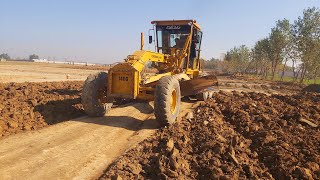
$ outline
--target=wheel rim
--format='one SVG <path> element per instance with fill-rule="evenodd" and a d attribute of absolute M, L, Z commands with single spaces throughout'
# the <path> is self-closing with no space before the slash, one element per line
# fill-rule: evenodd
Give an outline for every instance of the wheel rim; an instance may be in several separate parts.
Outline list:
<path fill-rule="evenodd" d="M 174 89 L 171 94 L 170 101 L 170 110 L 172 114 L 174 114 L 176 110 L 177 102 L 177 93 L 175 89 Z"/>

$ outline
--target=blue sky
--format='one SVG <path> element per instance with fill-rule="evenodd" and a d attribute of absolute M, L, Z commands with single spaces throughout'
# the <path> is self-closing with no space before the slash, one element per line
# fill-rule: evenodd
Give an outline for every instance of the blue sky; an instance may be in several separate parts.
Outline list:
<path fill-rule="evenodd" d="M 14 57 L 26 57 L 34 52 L 42 58 L 47 58 L 59 60 L 69 60 L 86 61 L 100 63 L 111 63 L 123 60 L 126 56 L 139 48 L 140 38 L 140 32 L 144 32 L 147 36 L 148 29 L 152 28 L 150 21 L 157 19 L 196 19 L 203 29 L 202 57 L 208 59 L 212 57 L 218 58 L 223 53 L 234 46 L 244 44 L 252 47 L 256 41 L 267 36 L 277 20 L 286 18 L 293 22 L 297 17 L 302 15 L 303 9 L 314 6 L 320 8 L 320 0 L 228 0 L 215 1 L 211 0 L 167 0 L 157 1 L 135 0 L 124 0 L 110 1 L 89 0 L 85 1 L 77 0 L 0 0 L 0 53 L 5 52 Z M 155 49 L 146 43 L 146 49 Z"/>

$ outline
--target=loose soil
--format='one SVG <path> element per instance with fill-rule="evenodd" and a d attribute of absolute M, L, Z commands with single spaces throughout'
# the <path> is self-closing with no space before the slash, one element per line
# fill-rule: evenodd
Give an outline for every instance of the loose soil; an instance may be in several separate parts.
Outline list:
<path fill-rule="evenodd" d="M 229 92 L 220 91 L 211 99 L 195 108 L 194 113 L 184 118 L 181 122 L 169 127 L 160 130 L 151 138 L 144 141 L 121 157 L 106 169 L 105 173 L 101 175 L 100 179 L 118 178 L 129 179 L 141 178 L 150 179 L 158 178 L 163 179 L 282 179 L 320 179 L 320 173 L 319 165 L 320 159 L 320 133 L 319 129 L 320 117 L 320 94 L 312 93 L 304 93 L 293 95 L 282 95 L 276 94 L 269 96 L 263 93 L 249 92 Z"/>
<path fill-rule="evenodd" d="M 45 126 L 54 124 L 75 118 L 85 114 L 81 105 L 80 96 L 83 83 L 82 81 L 69 81 L 67 82 L 57 82 L 35 83 L 16 83 L 0 84 L 0 137 L 28 130 L 36 130 L 45 127 Z"/>

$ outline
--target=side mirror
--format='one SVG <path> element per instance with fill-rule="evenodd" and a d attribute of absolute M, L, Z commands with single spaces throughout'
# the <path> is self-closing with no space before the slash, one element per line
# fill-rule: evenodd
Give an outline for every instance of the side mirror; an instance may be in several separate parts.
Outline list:
<path fill-rule="evenodd" d="M 153 40 L 152 36 L 149 36 L 149 44 L 152 44 Z"/>

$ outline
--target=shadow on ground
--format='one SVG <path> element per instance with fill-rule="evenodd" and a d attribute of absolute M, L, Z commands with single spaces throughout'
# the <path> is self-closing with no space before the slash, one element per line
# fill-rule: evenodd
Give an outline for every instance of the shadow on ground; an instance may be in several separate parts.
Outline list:
<path fill-rule="evenodd" d="M 131 101 L 128 103 L 120 105 L 115 105 L 114 108 L 118 108 L 123 109 L 123 113 L 118 116 L 110 116 L 98 117 L 94 118 L 92 117 L 88 117 L 86 115 L 81 104 L 81 98 L 73 98 L 75 99 L 70 99 L 50 101 L 44 104 L 36 105 L 33 111 L 40 113 L 46 123 L 50 125 L 70 120 L 109 126 L 118 127 L 127 129 L 135 131 L 141 129 L 154 129 L 159 128 L 159 124 L 155 119 L 141 120 L 134 117 L 130 116 L 130 110 L 127 115 L 125 111 L 128 111 L 127 107 L 132 107 L 136 109 L 141 113 L 151 115 L 155 112 L 151 103 L 147 102 L 135 101 Z M 56 89 L 46 92 L 49 93 L 68 94 L 79 93 L 79 91 L 75 90 Z M 183 102 L 194 103 L 198 100 L 187 98 L 186 97 L 181 100 Z M 83 116 L 87 117 L 80 118 L 78 118 Z"/>
<path fill-rule="evenodd" d="M 36 105 L 34 108 L 34 112 L 37 113 L 37 112 L 41 114 L 46 123 L 50 125 L 62 122 L 85 115 L 85 113 L 82 107 L 80 98 L 76 98 L 74 99 L 70 99 L 51 101 L 46 102 L 48 103 Z"/>
<path fill-rule="evenodd" d="M 128 116 L 106 116 L 102 117 L 93 118 L 89 117 L 85 117 L 71 120 L 80 122 L 97 124 L 105 126 L 116 127 L 125 129 L 133 131 L 136 131 L 144 129 L 155 129 L 159 128 L 159 125 L 157 121 L 153 118 L 145 120 L 140 120 L 136 118 Z"/>
<path fill-rule="evenodd" d="M 78 95 L 82 92 L 80 90 L 72 89 L 52 89 L 50 90 L 45 90 L 45 93 L 49 94 L 64 95 Z"/>
<path fill-rule="evenodd" d="M 155 119 L 142 120 L 132 117 L 128 113 L 128 116 L 109 116 L 107 115 L 103 117 L 88 117 L 85 113 L 81 104 L 81 98 L 76 98 L 74 99 L 68 99 L 62 100 L 50 101 L 46 103 L 35 106 L 34 111 L 40 113 L 43 118 L 47 124 L 51 125 L 70 120 L 88 123 L 92 123 L 102 125 L 124 128 L 130 130 L 136 131 L 140 129 L 156 129 L 159 125 Z M 131 103 L 120 105 L 118 105 L 114 108 L 121 108 L 132 107 L 136 109 L 140 112 L 144 114 L 153 114 L 153 107 L 148 103 L 140 103 L 142 102 L 137 103 L 131 102 Z M 122 114 L 126 114 L 126 109 L 123 109 L 124 113 Z"/>
<path fill-rule="evenodd" d="M 148 115 L 152 115 L 153 111 L 153 107 L 148 103 L 147 102 L 143 103 L 142 102 L 134 103 L 132 102 L 127 104 L 121 105 L 119 105 L 115 108 L 123 109 L 123 113 L 122 115 L 116 116 L 107 115 L 103 117 L 98 117 L 94 118 L 90 117 L 85 117 L 77 119 L 74 119 L 74 120 L 87 123 L 91 123 L 108 126 L 122 128 L 130 130 L 135 131 L 143 129 L 155 129 L 159 128 L 159 124 L 158 123 L 154 118 L 150 118 L 145 120 L 142 120 L 134 117 L 129 113 L 133 113 L 130 110 L 128 111 L 127 107 L 132 107 L 138 110 L 140 113 Z M 127 111 L 127 116 L 123 115 L 124 114 L 126 114 Z"/>

